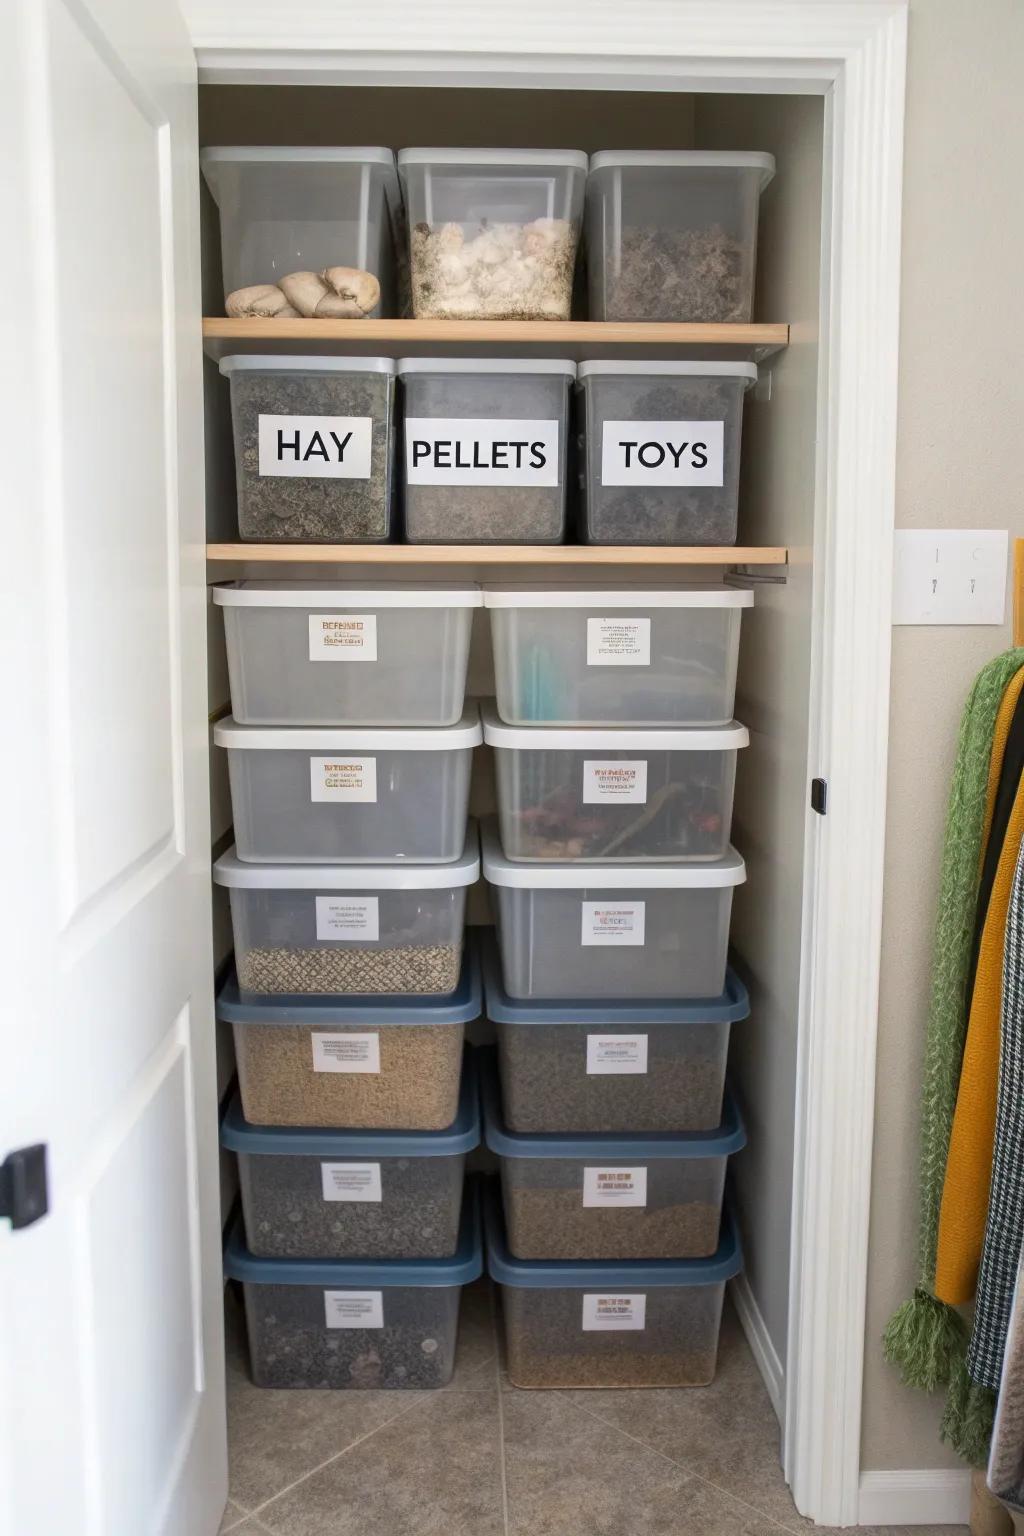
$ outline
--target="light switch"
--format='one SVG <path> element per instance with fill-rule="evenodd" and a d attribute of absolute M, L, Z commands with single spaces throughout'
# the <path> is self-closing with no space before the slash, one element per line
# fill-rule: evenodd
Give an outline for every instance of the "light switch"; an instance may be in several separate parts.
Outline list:
<path fill-rule="evenodd" d="M 1004 622 L 1008 556 L 1008 534 L 1006 530 L 938 530 L 898 529 L 895 533 L 893 623 L 899 625 L 1000 625 Z"/>

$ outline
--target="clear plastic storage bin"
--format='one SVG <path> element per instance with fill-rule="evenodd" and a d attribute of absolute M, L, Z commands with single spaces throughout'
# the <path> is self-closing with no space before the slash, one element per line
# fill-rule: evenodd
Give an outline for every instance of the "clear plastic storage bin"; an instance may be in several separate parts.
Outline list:
<path fill-rule="evenodd" d="M 456 988 L 461 970 L 467 889 L 478 879 L 480 867 L 476 826 L 471 822 L 463 854 L 454 864 L 342 866 L 256 864 L 239 860 L 232 848 L 212 868 L 215 882 L 228 888 L 239 988 L 242 995 L 449 994 Z"/>
<path fill-rule="evenodd" d="M 480 1015 L 479 969 L 474 955 L 467 950 L 458 989 L 447 999 L 376 997 L 348 1001 L 294 997 L 242 999 L 233 974 L 224 984 L 216 1000 L 216 1018 L 232 1026 L 243 1114 L 252 1125 L 436 1131 L 448 1128 L 456 1117 L 465 1027 Z"/>
<path fill-rule="evenodd" d="M 752 317 L 760 193 L 774 175 L 775 159 L 767 153 L 719 151 L 603 151 L 591 157 L 587 190 L 586 235 L 590 319 L 603 321 L 702 322 L 749 322 Z"/>
<path fill-rule="evenodd" d="M 236 1154 L 249 1252 L 264 1257 L 337 1258 L 436 1258 L 453 1256 L 457 1246 L 466 1154 L 480 1143 L 476 1077 L 471 1053 L 467 1052 L 457 1115 L 449 1129 L 430 1132 L 391 1132 L 252 1126 L 243 1118 L 239 1096 L 233 1098 L 221 1126 L 221 1145 Z"/>
<path fill-rule="evenodd" d="M 619 545 L 727 546 L 736 542 L 744 393 L 758 378 L 755 364 L 742 362 L 684 362 L 597 361 L 580 363 L 583 511 L 580 533 L 587 543 Z"/>
<path fill-rule="evenodd" d="M 498 713 L 503 721 L 512 725 L 585 726 L 724 726 L 733 718 L 741 610 L 753 604 L 753 592 L 722 586 L 646 588 L 585 588 L 501 585 L 484 587 L 484 606 L 490 610 Z"/>
<path fill-rule="evenodd" d="M 230 379 L 239 533 L 243 541 L 265 543 L 381 543 L 391 537 L 393 497 L 394 361 L 388 358 L 287 356 L 247 354 L 222 358 L 219 370 Z"/>
<path fill-rule="evenodd" d="M 260 1387 L 314 1389 L 431 1389 L 445 1386 L 453 1374 L 461 1288 L 479 1278 L 483 1265 L 477 1201 L 470 1189 L 465 1197 L 457 1250 L 450 1258 L 431 1259 L 353 1260 L 256 1257 L 247 1248 L 240 1218 L 233 1225 L 225 1251 L 224 1274 L 243 1286 L 252 1380 Z"/>
<path fill-rule="evenodd" d="M 589 1133 L 679 1133 L 713 1131 L 721 1121 L 730 1025 L 749 1016 L 749 999 L 744 985 L 732 971 L 727 972 L 725 990 L 718 998 L 687 1003 L 677 1001 L 612 1003 L 600 1000 L 516 1001 L 505 991 L 497 946 L 492 942 L 484 946 L 485 1011 L 496 1029 L 505 1124 L 514 1132 L 530 1134 Z"/>
<path fill-rule="evenodd" d="M 744 862 L 732 848 L 721 860 L 699 864 L 629 865 L 625 864 L 513 863 L 503 855 L 493 821 L 484 830 L 483 861 L 485 879 L 492 885 L 506 991 L 514 998 L 717 998 L 723 991 L 733 889 L 746 878 Z"/>
<path fill-rule="evenodd" d="M 480 588 L 470 583 L 442 584 L 413 583 L 390 585 L 243 581 L 213 588 L 213 602 L 223 609 L 233 714 L 238 723 L 257 725 L 318 725 L 445 726 L 456 723 L 463 711 L 473 609 L 483 605 Z"/>
<path fill-rule="evenodd" d="M 566 535 L 566 477 L 570 385 L 576 376 L 576 363 L 555 359 L 401 359 L 397 365 L 404 393 L 404 520 L 406 541 L 413 543 L 559 543 Z"/>
<path fill-rule="evenodd" d="M 512 861 L 626 862 L 705 861 L 723 857 L 729 844 L 737 750 L 749 744 L 749 731 L 737 722 L 715 729 L 663 729 L 523 727 L 503 725 L 491 703 L 484 706 L 484 739 L 495 751 L 498 807 L 502 849 Z"/>
<path fill-rule="evenodd" d="M 380 147 L 266 147 L 236 146 L 206 148 L 199 155 L 204 178 L 219 208 L 224 296 L 248 286 L 274 284 L 292 273 L 346 266 L 370 272 L 380 281 L 380 303 L 371 313 L 375 317 L 398 313 L 395 268 L 404 240 L 400 194 L 393 151 Z"/>
<path fill-rule="evenodd" d="M 544 320 L 569 319 L 588 160 L 584 153 L 573 150 L 526 150 L 414 148 L 398 152 L 398 170 L 404 189 L 410 237 L 410 258 L 413 307 L 416 318 Z"/>
<path fill-rule="evenodd" d="M 723 1218 L 718 1250 L 711 1257 L 685 1260 L 518 1260 L 508 1250 L 497 1190 L 490 1188 L 486 1198 L 487 1265 L 490 1275 L 501 1287 L 509 1379 L 519 1388 L 646 1388 L 708 1385 L 714 1378 L 725 1284 L 743 1269 L 739 1239 L 728 1211 Z"/>
<path fill-rule="evenodd" d="M 279 863 L 453 863 L 464 848 L 473 747 L 483 741 L 477 706 L 471 705 L 456 726 L 432 729 L 353 727 L 282 728 L 242 726 L 231 717 L 214 725 L 214 743 L 227 749 L 237 855 L 243 860 Z"/>
<path fill-rule="evenodd" d="M 510 1131 L 503 1121 L 495 1053 L 485 1049 L 482 1055 L 485 1145 L 499 1158 L 508 1249 L 518 1259 L 644 1259 L 703 1258 L 714 1254 L 718 1246 L 727 1160 L 747 1143 L 736 1104 L 727 1096 L 721 1123 L 710 1132 L 679 1134 L 521 1134 Z"/>

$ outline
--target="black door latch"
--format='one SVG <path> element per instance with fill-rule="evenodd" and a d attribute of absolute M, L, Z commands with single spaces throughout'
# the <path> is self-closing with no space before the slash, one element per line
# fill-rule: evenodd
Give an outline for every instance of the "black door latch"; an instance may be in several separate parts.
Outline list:
<path fill-rule="evenodd" d="M 12 1229 L 17 1230 L 29 1226 L 47 1214 L 48 1198 L 46 1144 L 38 1144 L 10 1152 L 0 1166 L 0 1218 L 9 1218 Z"/>
<path fill-rule="evenodd" d="M 822 778 L 813 778 L 811 785 L 810 803 L 813 810 L 823 816 L 827 813 L 827 800 L 828 788 L 827 781 Z"/>

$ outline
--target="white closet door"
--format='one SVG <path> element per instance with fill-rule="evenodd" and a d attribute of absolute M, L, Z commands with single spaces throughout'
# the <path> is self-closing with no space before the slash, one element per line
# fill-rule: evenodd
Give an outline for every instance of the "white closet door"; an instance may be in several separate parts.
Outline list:
<path fill-rule="evenodd" d="M 0 1532 L 28 1536 L 213 1536 L 225 1501 L 226 1474 L 210 926 L 195 62 L 174 0 L 7 0 L 0 64 L 0 153 L 5 157 L 0 248 L 2 554 L 0 582 L 0 1154 L 36 1141 L 48 1144 L 50 1215 L 18 1232 L 0 1220 Z"/>

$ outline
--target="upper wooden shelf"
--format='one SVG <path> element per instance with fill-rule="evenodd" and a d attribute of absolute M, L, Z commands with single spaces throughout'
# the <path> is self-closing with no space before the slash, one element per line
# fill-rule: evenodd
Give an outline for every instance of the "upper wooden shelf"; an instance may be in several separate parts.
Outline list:
<path fill-rule="evenodd" d="M 759 361 L 789 345 L 788 324 L 659 324 L 579 321 L 441 321 L 398 319 L 373 320 L 233 319 L 214 317 L 203 320 L 204 349 L 214 361 L 235 352 L 286 352 L 298 350 L 315 354 L 349 353 L 357 355 L 423 356 L 439 350 L 454 356 L 527 348 L 543 356 L 568 356 L 576 360 L 599 357 L 610 351 L 621 357 L 654 358 L 670 353 L 675 357 L 715 358 Z"/>
<path fill-rule="evenodd" d="M 207 560 L 215 564 L 300 564 L 421 565 L 425 564 L 591 566 L 609 565 L 668 566 L 693 565 L 785 565 L 789 559 L 786 547 L 736 546 L 589 546 L 567 545 L 540 546 L 518 545 L 347 545 L 254 544 L 240 543 L 208 543 Z"/>

